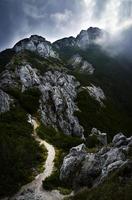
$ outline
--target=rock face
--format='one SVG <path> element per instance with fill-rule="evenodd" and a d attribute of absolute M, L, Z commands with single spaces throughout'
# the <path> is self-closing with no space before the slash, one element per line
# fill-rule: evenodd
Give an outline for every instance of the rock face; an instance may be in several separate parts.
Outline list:
<path fill-rule="evenodd" d="M 91 44 L 95 42 L 97 38 L 101 37 L 102 33 L 102 32 L 99 28 L 95 28 L 91 27 L 90 28 L 86 30 L 82 30 L 78 36 L 77 35 L 76 42 L 76 46 L 78 46 L 80 48 L 84 49 L 86 48 Z"/>
<path fill-rule="evenodd" d="M 0 89 L 0 113 L 5 112 L 10 110 L 10 107 L 13 102 L 13 99 L 6 93 Z"/>
<path fill-rule="evenodd" d="M 36 86 L 40 84 L 40 79 L 38 75 L 37 74 L 37 69 L 33 69 L 29 64 L 26 64 L 22 66 L 16 68 L 16 75 L 20 80 L 22 88 L 22 92 L 26 89 L 28 89 L 30 87 Z"/>
<path fill-rule="evenodd" d="M 103 91 L 100 87 L 97 87 L 92 84 L 90 85 L 92 86 L 83 87 L 83 89 L 86 89 L 91 97 L 93 98 L 100 103 L 101 106 L 104 106 L 103 100 L 107 99 L 106 98 L 105 95 Z"/>
<path fill-rule="evenodd" d="M 83 148 L 79 148 L 83 146 L 83 145 L 71 149 L 69 153 L 64 159 L 60 172 L 60 179 L 64 182 L 71 182 L 74 187 L 74 185 L 79 186 L 86 186 L 91 187 L 95 185 L 100 183 L 102 181 L 112 172 L 125 165 L 129 162 L 129 158 L 127 157 L 128 153 L 132 147 L 132 136 L 131 138 L 127 138 L 122 134 L 118 134 L 114 137 L 112 145 L 112 147 L 103 147 L 99 152 L 95 153 L 87 153 L 85 149 Z"/>
<path fill-rule="evenodd" d="M 70 38 L 65 38 L 58 40 L 52 44 L 58 49 L 62 49 L 68 47 L 74 47 L 76 43 L 76 39 L 73 37 L 68 37 Z"/>
<path fill-rule="evenodd" d="M 34 87 L 39 89 L 41 93 L 40 102 L 40 106 L 39 110 L 41 117 L 42 121 L 45 125 L 49 125 L 55 128 L 61 129 L 65 134 L 70 135 L 75 135 L 83 137 L 83 127 L 79 123 L 78 119 L 74 116 L 74 112 L 79 109 L 78 108 L 75 103 L 75 101 L 77 94 L 77 89 L 80 84 L 76 81 L 75 77 L 67 74 L 63 72 L 55 71 L 48 71 L 42 76 L 37 69 L 31 67 L 30 63 L 23 62 L 23 65 L 17 66 L 14 72 L 6 70 L 2 73 L 0 84 L 3 87 L 11 87 L 19 89 L 23 92 L 28 89 Z M 7 104 L 9 110 L 9 97 L 5 94 L 1 92 L 2 107 L 2 111 L 5 104 Z"/>
<path fill-rule="evenodd" d="M 40 90 L 42 94 L 42 97 L 40 101 L 40 108 L 42 119 L 42 121 L 48 125 L 50 125 L 55 127 L 58 125 L 63 130 L 65 134 L 69 135 L 73 134 L 74 135 L 83 136 L 83 129 L 79 124 L 78 119 L 74 116 L 74 112 L 78 109 L 74 101 L 76 97 L 77 93 L 77 88 L 79 84 L 74 77 L 61 72 L 55 71 L 53 72 L 50 71 L 46 72 L 44 77 L 42 77 L 42 83 L 39 87 Z"/>
<path fill-rule="evenodd" d="M 88 47 L 89 47 L 89 45 L 93 44 L 97 41 L 95 40 L 99 38 L 103 35 L 103 31 L 100 29 L 91 27 L 86 30 L 82 30 L 77 36 L 76 38 L 72 37 L 66 38 L 61 39 L 53 43 L 53 44 L 48 41 L 46 41 L 46 39 L 40 36 L 36 35 L 31 35 L 31 37 L 29 38 L 24 39 L 18 42 L 13 48 L 14 51 L 16 52 L 20 52 L 24 50 L 28 50 L 36 53 L 43 57 L 50 57 L 59 58 L 59 53 L 58 55 L 57 50 L 61 50 L 65 48 L 70 47 L 84 49 Z"/>
<path fill-rule="evenodd" d="M 85 146 L 86 145 L 82 144 L 76 147 L 71 148 L 70 152 L 64 159 L 63 164 L 60 170 L 60 179 L 63 181 L 67 181 L 69 178 L 68 184 L 70 180 L 72 185 L 72 180 L 73 180 L 76 173 L 83 160 L 84 160 L 86 155 Z"/>
<path fill-rule="evenodd" d="M 62 49 L 66 47 L 73 47 L 77 48 L 75 47 L 82 49 L 86 49 L 90 45 L 95 43 L 97 39 L 103 36 L 103 31 L 100 29 L 95 27 L 91 27 L 86 30 L 83 30 L 78 34 L 76 38 L 72 37 L 66 38 L 64 38 L 53 43 L 53 44 L 56 48 L 61 50 Z"/>
<path fill-rule="evenodd" d="M 85 72 L 91 75 L 92 74 L 93 74 L 95 69 L 93 68 L 95 67 L 91 66 L 93 65 L 83 59 L 79 54 L 76 54 L 73 56 L 72 57 L 69 61 L 68 63 L 73 66 L 72 67 L 72 68 L 79 71 L 80 72 L 85 73 Z"/>
<path fill-rule="evenodd" d="M 20 52 L 24 50 L 27 50 L 38 53 L 40 56 L 45 57 L 52 57 L 57 58 L 59 57 L 57 53 L 53 48 L 51 43 L 45 40 L 46 39 L 40 36 L 34 35 L 31 36 L 31 37 L 20 41 L 15 45 L 13 49 L 17 52 Z"/>

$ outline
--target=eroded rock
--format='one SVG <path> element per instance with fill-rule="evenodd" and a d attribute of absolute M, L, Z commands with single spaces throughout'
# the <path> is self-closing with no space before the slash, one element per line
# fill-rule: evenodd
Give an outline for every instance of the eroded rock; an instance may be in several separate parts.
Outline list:
<path fill-rule="evenodd" d="M 22 92 L 23 92 L 28 89 L 33 88 L 38 88 L 40 90 L 41 94 L 39 101 L 40 103 L 39 112 L 41 116 L 42 122 L 46 125 L 52 126 L 52 127 L 61 129 L 65 134 L 70 135 L 76 135 L 82 137 L 83 137 L 83 128 L 79 123 L 78 119 L 74 116 L 74 112 L 78 110 L 78 108 L 75 102 L 77 95 L 77 90 L 80 84 L 79 83 L 74 76 L 69 75 L 64 72 L 56 71 L 57 70 L 52 71 L 48 71 L 43 75 L 42 76 L 36 68 L 32 68 L 30 64 L 25 62 L 25 64 L 23 61 L 23 64 L 15 67 L 17 68 L 13 71 L 5 70 L 2 74 L 1 76 L 0 85 L 4 87 L 12 87 Z"/>
<path fill-rule="evenodd" d="M 118 169 L 124 165 L 128 162 L 129 162 L 128 152 L 132 147 L 130 147 L 130 145 L 132 141 L 132 137 L 129 139 L 125 137 L 127 142 L 125 144 L 121 144 L 119 147 L 115 146 L 115 139 L 117 143 L 118 141 L 117 137 L 118 138 L 124 138 L 124 136 L 120 134 L 119 134 L 115 136 L 113 140 L 114 142 L 112 147 L 104 147 L 99 151 L 96 153 L 88 153 L 83 149 L 79 146 L 75 148 L 74 147 L 74 151 L 71 149 L 69 153 L 64 159 L 60 172 L 60 177 L 61 181 L 66 182 L 68 181 L 72 182 L 72 186 L 84 186 L 93 187 L 93 186 L 98 184 L 102 181 L 112 172 Z"/>
<path fill-rule="evenodd" d="M 59 57 L 58 53 L 54 50 L 51 43 L 47 41 L 46 40 L 46 39 L 40 36 L 34 35 L 31 36 L 31 37 L 20 41 L 15 45 L 13 49 L 17 52 L 20 52 L 24 50 L 27 50 L 38 53 L 40 56 L 45 57 L 52 57 L 57 58 Z"/>

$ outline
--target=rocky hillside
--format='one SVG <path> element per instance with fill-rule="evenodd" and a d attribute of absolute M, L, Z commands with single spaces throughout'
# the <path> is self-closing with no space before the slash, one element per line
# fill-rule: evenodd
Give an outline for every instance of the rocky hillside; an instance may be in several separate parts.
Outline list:
<path fill-rule="evenodd" d="M 11 134 L 7 124 L 10 119 L 12 122 L 12 134 L 16 123 L 11 120 L 11 114 L 19 116 L 17 120 L 19 125 L 19 117 L 24 116 L 24 125 L 28 113 L 38 118 L 42 124 L 49 130 L 53 130 L 57 137 L 69 137 L 72 145 L 73 140 L 84 139 L 86 147 L 94 147 L 98 142 L 89 137 L 94 127 L 104 132 L 108 132 L 108 143 L 116 133 L 122 131 L 129 137 L 132 131 L 132 96 L 131 92 L 132 82 L 132 77 L 131 62 L 120 56 L 115 57 L 111 57 L 95 42 L 104 34 L 103 30 L 91 27 L 87 30 L 81 31 L 76 38 L 72 37 L 62 39 L 52 43 L 40 36 L 33 35 L 29 38 L 24 39 L 20 41 L 11 49 L 6 50 L 0 53 L 0 102 L 1 124 L 0 129 L 2 140 L 4 137 L 4 131 L 8 136 L 2 145 L 0 145 L 0 150 L 4 165 L 6 170 L 9 164 L 4 159 L 5 148 L 3 144 L 8 148 L 11 141 L 16 139 L 20 135 L 22 140 L 23 133 L 22 129 L 18 131 L 14 139 L 10 138 Z M 38 162 L 33 165 L 29 162 L 28 169 L 34 169 L 42 158 L 39 154 Z M 1 172 L 4 171 L 1 181 L 9 178 L 1 166 Z M 15 153 L 15 145 L 8 149 L 9 153 Z M 21 185 L 21 180 L 17 180 L 14 173 L 14 181 Z M 18 144 L 18 155 L 20 149 L 23 149 Z M 4 129 L 6 120 L 6 130 Z M 1 192 L 4 187 L 0 187 Z M 24 165 L 25 160 L 21 161 Z M 24 173 L 25 178 L 25 182 L 27 181 L 26 177 Z M 68 139 L 64 139 L 69 143 Z M 8 181 L 3 184 L 8 184 Z M 31 152 L 29 149 L 29 156 Z M 29 126 L 27 124 L 23 126 Z M 23 144 L 25 144 L 25 138 Z M 39 148 L 35 146 L 35 149 Z M 37 144 L 32 144 L 33 146 Z M 25 173 L 27 173 L 26 168 Z M 11 170 L 10 177 L 12 172 Z"/>

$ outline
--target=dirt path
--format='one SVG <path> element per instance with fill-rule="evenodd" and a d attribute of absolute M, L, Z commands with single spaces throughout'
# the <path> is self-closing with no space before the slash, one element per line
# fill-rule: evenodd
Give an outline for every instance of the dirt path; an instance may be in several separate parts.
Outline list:
<path fill-rule="evenodd" d="M 42 187 L 42 181 L 46 179 L 46 177 L 50 176 L 52 173 L 54 165 L 55 151 L 54 147 L 50 144 L 49 144 L 45 141 L 40 138 L 39 137 L 36 132 L 36 130 L 39 125 L 35 119 L 31 118 L 31 116 L 29 116 L 29 123 L 31 123 L 32 124 L 34 129 L 34 133 L 33 135 L 36 141 L 37 141 L 41 144 L 39 145 L 44 145 L 46 148 L 48 153 L 46 161 L 44 164 L 44 168 L 45 168 L 43 173 L 39 174 L 35 179 L 35 180 L 28 184 L 22 187 L 20 191 L 13 197 L 11 198 L 7 198 L 10 200 L 61 200 L 63 199 L 63 195 L 60 194 L 59 191 L 56 190 L 52 191 L 45 191 Z"/>

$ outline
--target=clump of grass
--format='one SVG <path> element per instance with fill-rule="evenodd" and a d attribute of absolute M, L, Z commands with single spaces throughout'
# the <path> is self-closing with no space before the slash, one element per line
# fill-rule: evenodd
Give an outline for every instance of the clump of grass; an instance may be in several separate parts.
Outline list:
<path fill-rule="evenodd" d="M 37 130 L 38 135 L 43 139 L 52 144 L 56 147 L 60 149 L 63 149 L 64 153 L 65 152 L 69 151 L 69 149 L 80 144 L 81 142 L 82 144 L 82 140 L 80 138 L 76 137 L 68 136 L 63 133 L 59 131 L 56 131 L 54 128 L 41 124 Z"/>

